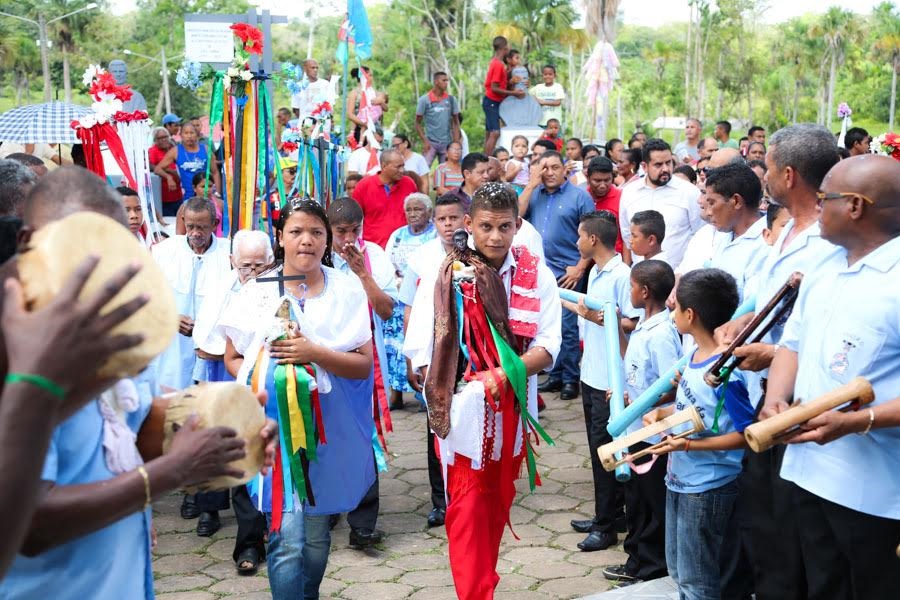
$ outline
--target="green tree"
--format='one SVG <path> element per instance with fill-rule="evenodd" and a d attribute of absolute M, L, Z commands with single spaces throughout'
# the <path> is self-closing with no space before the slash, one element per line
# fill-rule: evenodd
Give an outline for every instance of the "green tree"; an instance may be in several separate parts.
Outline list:
<path fill-rule="evenodd" d="M 884 2 L 873 8 L 872 19 L 877 35 L 874 47 L 876 58 L 887 63 L 891 71 L 890 105 L 888 117 L 889 124 L 888 129 L 893 131 L 896 110 L 897 78 L 900 71 L 900 17 L 896 10 L 896 6 L 891 2 Z"/>
<path fill-rule="evenodd" d="M 829 66 L 828 86 L 826 92 L 824 121 L 827 128 L 831 129 L 835 106 L 835 87 L 837 79 L 837 68 L 843 64 L 845 59 L 848 45 L 855 41 L 859 33 L 856 16 L 851 11 L 833 6 L 813 25 L 810 31 L 811 36 L 820 37 L 825 41 L 828 50 Z"/>

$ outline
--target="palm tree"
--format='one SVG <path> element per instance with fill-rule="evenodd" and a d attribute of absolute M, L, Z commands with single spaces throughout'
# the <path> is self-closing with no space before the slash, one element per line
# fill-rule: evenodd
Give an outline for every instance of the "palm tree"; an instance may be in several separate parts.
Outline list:
<path fill-rule="evenodd" d="M 838 67 L 843 63 L 847 48 L 857 35 L 856 21 L 852 11 L 833 6 L 811 27 L 810 34 L 814 37 L 821 37 L 827 45 L 830 62 L 828 85 L 825 106 L 825 127 L 831 128 L 835 102 L 834 93 Z"/>
<path fill-rule="evenodd" d="M 63 78 L 65 101 L 72 102 L 72 91 L 70 67 L 70 56 L 77 51 L 76 38 L 80 37 L 91 19 L 90 13 L 80 13 L 57 21 L 52 25 L 53 29 L 51 34 L 55 39 L 62 54 Z M 46 13 L 64 15 L 78 10 L 88 4 L 88 0 L 44 0 L 38 8 Z"/>
<path fill-rule="evenodd" d="M 591 37 L 602 39 L 611 43 L 615 42 L 616 32 L 616 20 L 618 9 L 620 4 L 620 0 L 586 0 L 586 19 L 585 23 L 587 32 Z"/>
<path fill-rule="evenodd" d="M 878 36 L 874 48 L 879 57 L 886 59 L 891 68 L 892 73 L 889 118 L 889 130 L 893 131 L 896 106 L 897 84 L 897 78 L 900 71 L 900 16 L 896 12 L 892 2 L 884 2 L 873 8 L 872 20 L 878 31 Z"/>
<path fill-rule="evenodd" d="M 30 87 L 31 77 L 40 70 L 39 51 L 32 37 L 25 32 L 4 27 L 0 27 L 0 72 L 12 73 L 12 84 L 15 91 L 15 106 L 21 106 L 24 97 L 25 103 L 30 102 Z"/>
<path fill-rule="evenodd" d="M 500 35 L 504 35 L 514 42 L 520 42 L 522 46 L 521 51 L 524 57 L 539 52 L 552 41 L 561 40 L 571 36 L 571 27 L 577 16 L 570 0 L 499 0 L 496 6 L 496 15 L 500 23 L 499 27 Z"/>

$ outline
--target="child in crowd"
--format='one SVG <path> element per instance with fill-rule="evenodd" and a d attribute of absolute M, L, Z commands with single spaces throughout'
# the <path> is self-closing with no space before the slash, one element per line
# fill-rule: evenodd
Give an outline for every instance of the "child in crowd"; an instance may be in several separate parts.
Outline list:
<path fill-rule="evenodd" d="M 632 251 L 633 255 L 641 256 L 644 260 L 653 259 L 667 261 L 666 255 L 662 249 L 662 244 L 665 237 L 665 222 L 662 214 L 654 210 L 646 210 L 635 213 L 631 220 Z"/>
<path fill-rule="evenodd" d="M 352 193 L 356 186 L 362 179 L 363 175 L 359 173 L 352 173 L 347 175 L 345 179 L 345 189 L 344 194 L 348 197 L 352 197 Z"/>
<path fill-rule="evenodd" d="M 492 155 L 495 159 L 496 157 L 500 163 L 500 168 L 504 172 L 508 161 L 510 157 L 510 152 L 506 148 L 502 147 L 498 147 L 493 151 Z"/>
<path fill-rule="evenodd" d="M 740 546 L 733 514 L 738 491 L 738 477 L 746 444 L 742 432 L 753 420 L 753 408 L 750 402 L 744 372 L 736 368 L 727 380 L 713 389 L 704 380 L 704 375 L 723 350 L 714 338 L 714 331 L 730 319 L 739 302 L 736 282 L 732 276 L 720 269 L 698 269 L 682 275 L 677 286 L 674 319 L 678 332 L 692 336 L 697 345 L 679 381 L 674 407 L 654 409 L 643 418 L 647 425 L 676 412 L 694 406 L 707 426 L 705 431 L 686 438 L 676 439 L 668 436 L 657 454 L 670 452 L 666 481 L 667 489 L 665 542 L 668 571 L 679 588 L 680 597 L 701 600 L 721 599 L 725 567 L 734 563 Z"/>
<path fill-rule="evenodd" d="M 587 321 L 584 332 L 584 352 L 581 372 L 582 400 L 592 468 L 595 506 L 593 519 L 572 521 L 571 525 L 577 532 L 590 534 L 577 546 L 583 551 L 603 550 L 617 543 L 615 525 L 618 509 L 616 502 L 617 484 L 614 473 L 605 471 L 600 462 L 597 451 L 600 446 L 613 440 L 607 430 L 610 413 L 606 396 L 609 385 L 603 315 L 601 311 L 589 310 L 582 302 L 578 304 L 562 300 L 563 307 L 576 313 Z M 609 211 L 596 211 L 582 215 L 578 229 L 577 247 L 582 258 L 593 260 L 595 265 L 589 272 L 587 292 L 589 296 L 615 301 L 620 312 L 622 329 L 627 333 L 633 330 L 640 313 L 631 305 L 630 292 L 629 268 L 615 250 L 617 228 L 615 215 Z"/>
<path fill-rule="evenodd" d="M 625 389 L 628 398 L 635 400 L 678 360 L 682 353 L 681 339 L 664 304 L 674 286 L 675 274 L 667 263 L 657 260 L 645 260 L 633 266 L 630 275 L 630 300 L 635 309 L 643 309 L 644 314 L 629 339 L 621 334 L 620 345 L 624 351 Z M 665 531 L 666 490 L 665 485 L 666 461 L 656 459 L 647 469 L 631 473 L 631 478 L 625 485 L 627 532 L 623 547 L 628 555 L 627 563 L 604 568 L 603 573 L 605 578 L 627 584 L 666 576 Z M 636 453 L 650 446 L 646 441 L 630 446 L 630 453 Z M 633 433 L 644 425 L 637 421 L 628 428 L 627 433 Z"/>
<path fill-rule="evenodd" d="M 782 230 L 790 219 L 790 214 L 784 206 L 770 201 L 766 210 L 766 216 L 767 226 L 763 231 L 763 238 L 770 247 L 776 242 Z"/>
<path fill-rule="evenodd" d="M 528 78 L 529 76 L 527 68 L 521 65 L 521 56 L 518 50 L 511 49 L 508 54 L 505 60 L 508 68 L 508 77 L 509 81 L 508 88 L 515 90 L 523 90 L 527 92 L 528 86 Z"/>
<path fill-rule="evenodd" d="M 547 122 L 544 132 L 540 139 L 543 140 L 547 140 L 553 143 L 557 152 L 562 153 L 563 139 L 559 136 L 561 128 L 561 124 L 559 120 L 555 118 L 550 118 Z"/>
<path fill-rule="evenodd" d="M 511 183 L 518 196 L 523 191 L 529 180 L 529 159 L 527 158 L 529 141 L 524 135 L 516 135 L 512 140 L 511 146 L 512 152 L 512 156 L 508 161 L 505 168 L 504 181 Z"/>

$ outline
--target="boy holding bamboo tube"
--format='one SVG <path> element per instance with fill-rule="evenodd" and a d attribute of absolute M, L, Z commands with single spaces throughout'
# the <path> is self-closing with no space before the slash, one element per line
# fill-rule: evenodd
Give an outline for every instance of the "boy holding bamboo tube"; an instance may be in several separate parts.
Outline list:
<path fill-rule="evenodd" d="M 697 344 L 679 382 L 674 407 L 654 409 L 644 417 L 644 424 L 650 424 L 692 404 L 699 412 L 708 430 L 691 437 L 677 439 L 667 438 L 665 446 L 654 452 L 660 454 L 670 452 L 666 482 L 666 560 L 669 572 L 679 588 L 680 597 L 690 600 L 713 600 L 723 597 L 722 586 L 739 548 L 736 524 L 733 517 L 743 450 L 746 446 L 742 432 L 754 419 L 743 373 L 736 370 L 719 386 L 712 388 L 704 381 L 704 374 L 721 354 L 721 348 L 714 338 L 715 329 L 728 321 L 739 304 L 737 286 L 733 277 L 720 269 L 700 269 L 684 274 L 676 290 L 675 325 L 680 333 L 692 335 Z"/>
<path fill-rule="evenodd" d="M 600 446 L 613 440 L 606 429 L 610 416 L 610 405 L 606 397 L 610 377 L 607 371 L 606 346 L 602 311 L 589 310 L 582 302 L 578 304 L 563 300 L 563 307 L 587 319 L 584 336 L 584 351 L 581 368 L 582 400 L 592 466 L 595 506 L 594 519 L 571 521 L 572 529 L 589 535 L 577 546 L 584 552 L 603 550 L 616 544 L 615 521 L 621 506 L 621 500 L 617 502 L 617 484 L 614 473 L 606 472 L 601 465 L 597 451 Z M 592 259 L 595 265 L 589 273 L 587 295 L 615 302 L 620 312 L 622 329 L 630 334 L 641 312 L 631 306 L 629 277 L 630 269 L 615 250 L 618 235 L 615 215 L 608 211 L 595 211 L 581 216 L 578 232 L 577 246 L 582 259 Z"/>

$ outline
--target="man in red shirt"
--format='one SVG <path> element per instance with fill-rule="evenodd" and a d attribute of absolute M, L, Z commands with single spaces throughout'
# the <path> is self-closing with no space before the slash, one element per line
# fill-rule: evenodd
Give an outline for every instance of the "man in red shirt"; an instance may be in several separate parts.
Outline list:
<path fill-rule="evenodd" d="M 418 191 L 417 186 L 412 179 L 404 175 L 404 158 L 397 150 L 386 150 L 381 153 L 380 162 L 381 170 L 376 174 L 364 177 L 353 190 L 352 196 L 362 208 L 364 217 L 362 236 L 364 240 L 373 242 L 384 248 L 391 234 L 397 229 L 406 225 L 404 202 L 407 196 Z"/>
<path fill-rule="evenodd" d="M 606 210 L 611 212 L 615 215 L 618 223 L 621 190 L 613 185 L 614 175 L 614 166 L 610 159 L 603 157 L 594 157 L 589 164 L 587 171 L 587 189 L 593 201 L 596 210 Z M 615 246 L 616 253 L 621 253 L 623 241 L 619 232 Z"/>
<path fill-rule="evenodd" d="M 526 94 L 525 90 L 513 90 L 507 89 L 508 83 L 508 76 L 506 66 L 504 61 L 509 51 L 507 39 L 502 36 L 496 36 L 493 41 L 494 54 L 489 65 L 484 85 L 485 95 L 482 102 L 485 118 L 486 135 L 485 139 L 484 154 L 491 156 L 500 136 L 500 126 L 499 105 L 506 96 L 524 97 Z"/>

